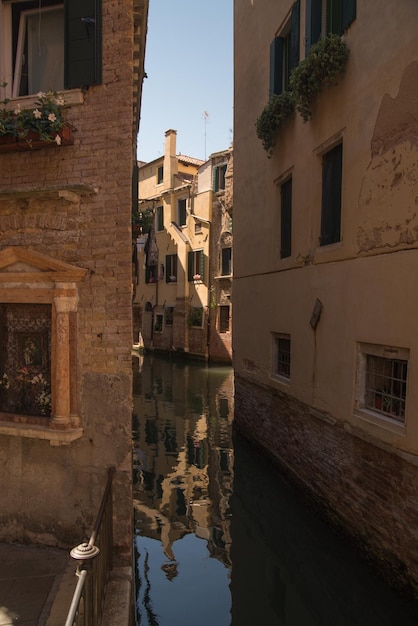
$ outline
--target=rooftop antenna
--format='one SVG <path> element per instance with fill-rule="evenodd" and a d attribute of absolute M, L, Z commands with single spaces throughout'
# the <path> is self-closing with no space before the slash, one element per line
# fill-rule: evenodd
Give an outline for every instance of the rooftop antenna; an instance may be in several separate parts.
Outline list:
<path fill-rule="evenodd" d="M 209 117 L 209 115 L 207 111 L 205 111 L 203 112 L 204 124 L 204 159 L 206 162 L 206 128 L 207 120 Z"/>

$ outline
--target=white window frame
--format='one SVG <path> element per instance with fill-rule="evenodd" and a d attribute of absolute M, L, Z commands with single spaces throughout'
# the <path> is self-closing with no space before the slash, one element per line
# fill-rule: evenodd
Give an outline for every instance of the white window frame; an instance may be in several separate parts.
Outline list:
<path fill-rule="evenodd" d="M 366 404 L 367 355 L 374 356 L 391 360 L 400 360 L 410 362 L 410 351 L 406 348 L 384 345 L 359 342 L 357 345 L 357 363 L 354 411 L 356 415 L 367 421 L 397 432 L 403 432 L 406 428 L 408 409 L 408 379 L 406 380 L 405 409 L 403 420 L 393 417 L 377 408 L 374 409 Z"/>
<path fill-rule="evenodd" d="M 10 98 L 19 98 L 19 94 L 21 77 L 21 61 L 24 47 L 27 17 L 31 15 L 39 13 L 43 14 L 52 11 L 63 10 L 64 6 L 62 2 L 58 2 L 53 5 L 45 7 L 29 9 L 21 12 L 20 16 L 17 45 L 15 67 L 13 67 L 13 55 L 12 42 L 13 38 L 12 17 L 12 5 L 20 3 L 15 1 L 3 2 L 0 0 L 0 39 L 3 45 L 0 44 L 0 71 L 1 83 L 6 82 L 5 97 Z M 64 62 L 62 68 L 62 84 L 64 84 Z M 64 23 L 63 25 L 63 37 L 64 35 Z M 26 94 L 32 96 L 36 94 Z"/>

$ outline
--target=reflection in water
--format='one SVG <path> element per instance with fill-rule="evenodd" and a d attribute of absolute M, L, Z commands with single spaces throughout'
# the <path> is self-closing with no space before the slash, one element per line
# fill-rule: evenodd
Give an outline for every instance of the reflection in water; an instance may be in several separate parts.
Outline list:
<path fill-rule="evenodd" d="M 417 604 L 406 601 L 385 586 L 348 546 L 311 512 L 271 464 L 236 434 L 232 444 L 233 376 L 231 368 L 209 367 L 205 364 L 174 361 L 155 356 L 134 357 L 134 475 L 137 626 L 280 626 L 417 626 L 418 618 Z"/>
<path fill-rule="evenodd" d="M 230 624 L 231 600 L 230 589 L 230 506 L 233 460 L 231 425 L 233 410 L 233 375 L 230 367 L 211 367 L 199 362 L 190 364 L 182 360 L 171 361 L 157 356 L 147 356 L 143 359 L 134 357 L 134 483 L 137 580 L 137 626 L 215 624 L 219 626 Z"/>

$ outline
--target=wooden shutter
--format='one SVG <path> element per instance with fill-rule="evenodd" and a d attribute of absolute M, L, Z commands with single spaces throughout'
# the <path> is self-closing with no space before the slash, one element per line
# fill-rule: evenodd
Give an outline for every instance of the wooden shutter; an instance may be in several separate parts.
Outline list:
<path fill-rule="evenodd" d="M 296 0 L 292 8 L 291 19 L 290 49 L 289 68 L 290 72 L 298 65 L 299 61 L 300 35 L 300 0 Z"/>
<path fill-rule="evenodd" d="M 356 0 L 342 0 L 343 4 L 342 9 L 342 31 L 346 30 L 351 23 L 356 19 Z"/>
<path fill-rule="evenodd" d="M 191 282 L 193 281 L 194 269 L 194 252 L 189 250 L 188 255 L 188 267 L 187 265 L 188 273 L 188 281 Z"/>
<path fill-rule="evenodd" d="M 270 46 L 270 84 L 269 91 L 270 99 L 273 95 L 282 93 L 283 77 L 283 40 L 279 37 L 275 37 Z"/>
<path fill-rule="evenodd" d="M 203 251 L 200 251 L 199 256 L 199 273 L 201 277 L 202 282 L 203 281 L 205 277 L 205 257 Z"/>
<path fill-rule="evenodd" d="M 66 89 L 84 87 L 101 82 L 101 50 L 102 46 L 101 35 L 101 0 L 64 0 L 65 22 L 65 34 L 64 83 Z"/>
<path fill-rule="evenodd" d="M 292 219 L 292 179 L 290 179 L 281 185 L 281 242 L 280 258 L 285 258 L 291 256 L 291 241 Z"/>
<path fill-rule="evenodd" d="M 219 167 L 215 167 L 213 171 L 213 175 L 214 179 L 213 184 L 213 188 L 214 192 L 220 191 L 219 190 Z"/>
<path fill-rule="evenodd" d="M 340 144 L 323 156 L 322 189 L 321 237 L 320 242 L 321 246 L 326 245 L 340 241 L 341 237 L 341 203 L 342 181 L 342 144 Z"/>
<path fill-rule="evenodd" d="M 306 55 L 308 54 L 311 46 L 318 41 L 321 35 L 322 27 L 322 0 L 306 0 Z"/>
<path fill-rule="evenodd" d="M 342 8 L 343 0 L 327 0 L 326 21 L 326 32 L 341 35 L 342 33 Z"/>

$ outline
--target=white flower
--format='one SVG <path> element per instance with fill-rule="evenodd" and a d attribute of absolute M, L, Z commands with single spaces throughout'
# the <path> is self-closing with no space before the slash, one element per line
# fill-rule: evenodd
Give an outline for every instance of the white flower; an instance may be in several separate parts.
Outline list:
<path fill-rule="evenodd" d="M 36 119 L 40 119 L 42 117 L 42 113 L 38 110 L 40 109 L 35 109 L 33 112 L 33 114 Z"/>
<path fill-rule="evenodd" d="M 37 93 L 37 97 L 40 98 L 44 97 L 46 94 L 43 92 L 41 91 Z"/>
<path fill-rule="evenodd" d="M 19 104 L 18 104 L 15 110 L 14 109 L 14 114 L 17 115 L 19 115 L 21 112 L 21 108 Z"/>
<path fill-rule="evenodd" d="M 58 106 L 63 106 L 64 104 L 64 98 L 62 96 L 58 96 L 55 101 Z"/>
<path fill-rule="evenodd" d="M 54 113 L 50 113 L 48 116 L 48 120 L 51 122 L 55 122 L 56 120 L 56 115 Z"/>
<path fill-rule="evenodd" d="M 60 135 L 57 134 L 55 137 L 55 139 L 54 139 L 57 145 L 61 145 L 61 139 Z"/>

